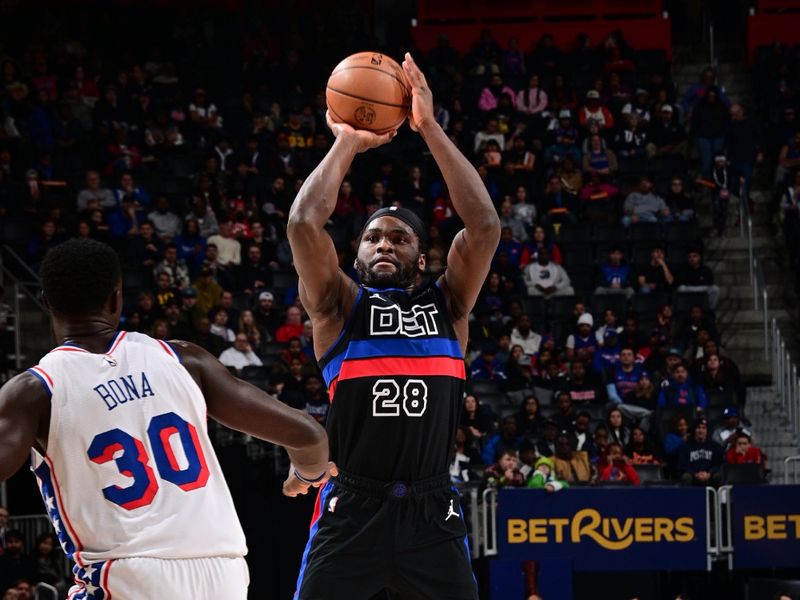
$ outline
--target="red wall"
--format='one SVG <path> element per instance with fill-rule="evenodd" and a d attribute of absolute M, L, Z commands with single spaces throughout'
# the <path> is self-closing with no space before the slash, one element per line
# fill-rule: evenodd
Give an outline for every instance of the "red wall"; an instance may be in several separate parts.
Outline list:
<path fill-rule="evenodd" d="M 748 26 L 747 39 L 749 61 L 753 59 L 756 48 L 761 45 L 767 45 L 776 43 L 782 43 L 791 45 L 800 43 L 800 14 L 791 13 L 787 14 L 776 13 L 774 14 L 758 14 L 748 17 Z"/>

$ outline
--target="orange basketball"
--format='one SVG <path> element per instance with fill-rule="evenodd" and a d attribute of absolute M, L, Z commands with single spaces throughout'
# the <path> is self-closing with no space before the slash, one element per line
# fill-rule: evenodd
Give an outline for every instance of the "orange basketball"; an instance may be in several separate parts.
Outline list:
<path fill-rule="evenodd" d="M 376 52 L 361 52 L 348 57 L 337 65 L 328 80 L 326 90 L 327 105 L 333 120 L 346 123 L 357 129 L 362 129 L 380 133 L 384 133 L 397 127 L 405 120 L 411 105 L 410 93 L 401 66 L 390 57 Z"/>

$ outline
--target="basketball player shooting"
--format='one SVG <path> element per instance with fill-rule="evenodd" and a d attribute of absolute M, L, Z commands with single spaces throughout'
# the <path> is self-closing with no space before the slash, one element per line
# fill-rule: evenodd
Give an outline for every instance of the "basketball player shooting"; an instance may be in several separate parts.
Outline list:
<path fill-rule="evenodd" d="M 37 364 L 0 388 L 0 482 L 8 478 L 32 455 L 32 465 L 47 510 L 65 553 L 73 560 L 76 585 L 70 590 L 69 600 L 139 600 L 149 598 L 246 599 L 248 582 L 245 538 L 207 432 L 207 414 L 224 425 L 286 447 L 294 467 L 283 488 L 287 496 L 305 492 L 313 485 L 322 485 L 336 468 L 328 462 L 328 441 L 325 431 L 307 413 L 290 408 L 253 386 L 233 377 L 217 359 L 194 344 L 179 341 L 163 342 L 138 333 L 117 332 L 123 303 L 119 259 L 110 247 L 92 240 L 75 239 L 50 249 L 41 266 L 42 297 L 51 314 L 54 335 L 59 345 Z"/>
<path fill-rule="evenodd" d="M 369 217 L 361 233 L 355 266 L 363 285 L 357 285 L 339 268 L 335 248 L 324 227 L 333 212 L 340 186 L 356 154 L 389 143 L 396 132 L 379 135 L 327 120 L 337 140 L 326 157 L 304 183 L 289 213 L 288 235 L 300 281 L 299 293 L 313 323 L 315 351 L 333 400 L 327 421 L 332 457 L 340 472 L 320 490 L 295 595 L 301 600 L 368 599 L 384 590 L 405 599 L 467 600 L 477 598 L 457 492 L 449 484 L 448 467 L 465 386 L 464 353 L 468 337 L 468 318 L 487 273 L 500 236 L 499 219 L 478 173 L 451 142 L 434 119 L 432 96 L 424 76 L 408 53 L 402 66 L 412 93 L 411 128 L 422 136 L 440 169 L 465 228 L 456 235 L 448 256 L 446 272 L 437 280 L 418 289 L 417 276 L 425 269 L 426 227 L 412 211 L 398 207 L 382 208 Z"/>

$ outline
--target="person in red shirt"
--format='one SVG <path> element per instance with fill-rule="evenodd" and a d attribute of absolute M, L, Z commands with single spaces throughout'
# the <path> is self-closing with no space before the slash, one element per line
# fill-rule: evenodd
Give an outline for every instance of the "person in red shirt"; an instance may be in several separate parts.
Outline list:
<path fill-rule="evenodd" d="M 766 470 L 766 457 L 758 447 L 752 444 L 750 436 L 741 431 L 734 434 L 735 440 L 725 455 L 726 462 L 730 464 L 757 464 L 762 465 Z"/>
<path fill-rule="evenodd" d="M 630 460 L 623 452 L 622 446 L 619 443 L 613 442 L 608 445 L 607 452 L 607 465 L 602 469 L 600 474 L 602 481 L 610 481 L 621 482 L 628 481 L 632 485 L 640 485 L 640 478 L 631 464 Z"/>
<path fill-rule="evenodd" d="M 302 314 L 299 308 L 295 306 L 292 306 L 287 309 L 285 323 L 276 331 L 276 341 L 284 343 L 295 337 L 299 338 L 303 334 L 304 328 L 302 321 Z"/>

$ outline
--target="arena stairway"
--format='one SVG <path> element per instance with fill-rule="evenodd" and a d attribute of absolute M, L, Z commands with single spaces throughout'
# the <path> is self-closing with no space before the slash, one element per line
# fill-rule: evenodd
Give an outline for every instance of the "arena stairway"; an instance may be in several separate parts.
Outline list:
<path fill-rule="evenodd" d="M 800 444 L 797 437 L 791 429 L 788 422 L 784 408 L 777 396 L 774 388 L 770 386 L 748 388 L 745 414 L 752 424 L 751 428 L 754 441 L 768 457 L 768 464 L 770 471 L 769 480 L 773 483 L 782 483 L 784 479 L 784 461 L 787 457 L 800 454 Z"/>

